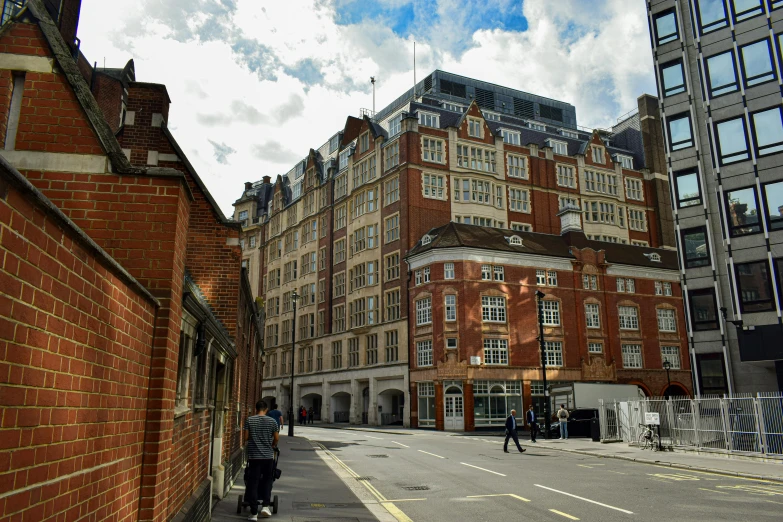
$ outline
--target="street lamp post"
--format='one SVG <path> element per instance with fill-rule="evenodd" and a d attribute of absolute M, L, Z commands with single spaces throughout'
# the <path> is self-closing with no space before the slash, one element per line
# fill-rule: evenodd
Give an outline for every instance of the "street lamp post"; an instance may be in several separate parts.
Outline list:
<path fill-rule="evenodd" d="M 667 386 L 665 394 L 665 398 L 669 398 L 670 388 L 670 370 L 672 366 L 670 362 L 666 359 L 663 363 L 663 368 L 665 369 L 667 377 Z"/>
<path fill-rule="evenodd" d="M 544 405 L 545 427 L 545 438 L 549 440 L 550 436 L 551 422 L 550 416 L 551 416 L 549 392 L 547 387 L 546 364 L 546 356 L 543 325 L 544 321 L 543 304 L 544 293 L 539 290 L 535 294 L 537 299 L 538 307 L 539 340 L 541 355 L 543 382 L 545 401 Z"/>
<path fill-rule="evenodd" d="M 293 401 L 294 379 L 295 342 L 296 330 L 296 306 L 297 300 L 301 297 L 293 290 L 291 297 L 293 304 L 292 336 L 291 363 L 291 375 L 289 391 L 289 401 L 288 436 L 293 438 L 294 434 L 294 408 Z"/>

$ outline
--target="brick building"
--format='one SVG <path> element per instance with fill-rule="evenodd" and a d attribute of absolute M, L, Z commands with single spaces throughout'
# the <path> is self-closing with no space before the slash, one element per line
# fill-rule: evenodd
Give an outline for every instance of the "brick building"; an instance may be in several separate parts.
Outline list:
<path fill-rule="evenodd" d="M 580 226 L 589 240 L 620 245 L 675 250 L 668 181 L 664 175 L 661 128 L 656 124 L 657 100 L 649 95 L 640 97 L 638 110 L 622 118 L 612 130 L 585 131 L 577 126 L 575 108 L 569 104 L 437 70 L 382 111 L 347 118 L 344 128 L 283 175 L 248 184 L 235 205 L 235 219 L 243 221 L 243 258 L 248 267 L 260 261 L 259 278 L 266 309 L 264 394 L 288 406 L 294 291 L 304 299 L 297 307 L 294 405 L 314 406 L 324 421 L 360 423 L 410 423 L 409 345 L 411 341 L 409 283 L 412 274 L 406 270 L 405 257 L 428 231 L 451 222 L 494 229 L 560 235 L 560 209 L 572 204 L 582 210 Z M 658 392 L 660 382 L 650 382 L 646 389 Z"/>
<path fill-rule="evenodd" d="M 74 44 L 80 2 L 30 0 L 4 18 L 0 31 L 0 226 L 0 377 L 2 413 L 0 456 L 0 519 L 195 520 L 208 519 L 213 494 L 222 498 L 242 466 L 241 419 L 251 412 L 261 390 L 261 318 L 246 271 L 241 268 L 240 227 L 224 216 L 166 126 L 170 101 L 164 85 L 136 83 L 131 61 L 118 80 L 110 75 L 101 81 Z M 119 81 L 120 89 L 108 89 L 112 81 Z M 101 89 L 98 101 L 91 93 Z"/>
<path fill-rule="evenodd" d="M 520 416 L 528 404 L 543 400 L 543 390 L 536 291 L 543 291 L 544 335 L 548 382 L 610 382 L 636 384 L 648 395 L 690 395 L 691 384 L 676 251 L 588 240 L 582 231 L 578 207 L 563 209 L 563 235 L 540 234 L 450 223 L 427 232 L 405 258 L 413 277 L 409 279 L 412 413 L 412 426 L 471 431 L 479 427 L 502 426 L 512 407 Z M 662 365 L 666 359 L 673 367 L 668 377 Z M 543 414 L 541 403 L 536 412 Z"/>

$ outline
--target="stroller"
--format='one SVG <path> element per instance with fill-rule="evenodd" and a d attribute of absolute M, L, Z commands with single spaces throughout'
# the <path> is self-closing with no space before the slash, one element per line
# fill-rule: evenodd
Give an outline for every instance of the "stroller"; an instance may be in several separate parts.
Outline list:
<path fill-rule="evenodd" d="M 273 477 L 273 482 L 281 477 L 281 471 L 278 467 L 278 463 L 280 452 L 277 447 L 273 448 L 274 453 L 273 462 Z M 244 508 L 250 506 L 250 503 L 244 501 L 244 495 L 238 495 L 237 514 L 241 514 Z M 278 496 L 274 495 L 271 500 L 271 506 L 273 514 L 277 514 L 278 510 Z M 249 468 L 246 465 L 244 476 L 245 483 L 247 483 L 247 476 Z M 259 506 L 261 501 L 259 500 Z"/>

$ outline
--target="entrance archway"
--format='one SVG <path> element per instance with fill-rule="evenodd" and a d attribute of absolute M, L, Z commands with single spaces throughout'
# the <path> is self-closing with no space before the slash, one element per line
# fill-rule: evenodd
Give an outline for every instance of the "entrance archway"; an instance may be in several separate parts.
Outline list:
<path fill-rule="evenodd" d="M 663 396 L 668 398 L 673 397 L 688 397 L 689 395 L 687 391 L 684 387 L 676 383 L 672 383 L 665 388 L 663 392 Z"/>
<path fill-rule="evenodd" d="M 330 411 L 333 412 L 333 422 L 338 423 L 348 423 L 350 419 L 351 395 L 346 392 L 337 392 L 330 397 Z"/>
<path fill-rule="evenodd" d="M 313 410 L 313 420 L 317 421 L 321 420 L 322 395 L 317 393 L 310 393 L 303 396 L 300 401 L 309 413 L 311 407 Z"/>
<path fill-rule="evenodd" d="M 401 390 L 392 388 L 382 391 L 378 396 L 378 401 L 380 420 L 380 425 L 403 425 L 403 416 L 405 405 L 405 393 Z"/>

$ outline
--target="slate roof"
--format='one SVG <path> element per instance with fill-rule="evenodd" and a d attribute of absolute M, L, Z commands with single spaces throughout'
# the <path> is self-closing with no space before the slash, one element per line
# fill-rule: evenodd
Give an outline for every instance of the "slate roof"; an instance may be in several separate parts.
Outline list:
<path fill-rule="evenodd" d="M 576 132 L 580 135 L 579 139 L 564 136 L 558 132 L 560 128 L 535 120 L 535 122 L 546 127 L 547 131 L 540 131 L 527 127 L 525 119 L 505 114 L 500 114 L 502 121 L 486 120 L 487 124 L 494 135 L 500 135 L 501 128 L 519 131 L 522 145 L 534 144 L 540 147 L 546 146 L 546 139 L 552 139 L 566 143 L 569 157 L 579 154 L 584 155 L 592 137 L 592 133 L 580 131 L 562 126 L 571 132 Z M 436 100 L 425 99 L 420 103 L 416 102 L 411 103 L 410 110 L 411 115 L 419 110 L 440 114 L 440 128 L 458 127 L 465 114 L 450 111 L 433 104 Z M 634 165 L 637 170 L 644 166 L 644 159 L 642 155 L 633 151 L 614 146 L 610 144 L 606 150 L 611 154 L 623 154 L 634 158 Z"/>
<path fill-rule="evenodd" d="M 413 257 L 436 249 L 455 248 L 470 248 L 522 254 L 577 259 L 571 252 L 572 246 L 580 249 L 589 248 L 596 251 L 604 251 L 608 263 L 672 270 L 678 270 L 678 259 L 675 251 L 598 241 L 587 239 L 583 232 L 569 232 L 563 235 L 544 234 L 462 224 L 451 222 L 446 225 L 430 230 L 427 234 L 433 238 L 429 244 L 423 245 L 421 239 L 405 258 Z M 521 237 L 522 245 L 510 245 L 507 239 L 512 236 Z M 661 262 L 651 261 L 647 254 L 660 254 Z"/>

